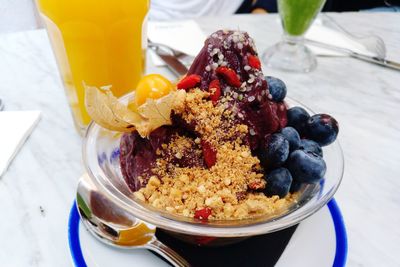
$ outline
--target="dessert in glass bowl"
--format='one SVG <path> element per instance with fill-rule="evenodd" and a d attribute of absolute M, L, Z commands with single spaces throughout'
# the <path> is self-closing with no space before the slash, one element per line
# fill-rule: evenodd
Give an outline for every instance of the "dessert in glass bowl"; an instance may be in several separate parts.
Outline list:
<path fill-rule="evenodd" d="M 94 121 L 102 127 L 92 124 L 87 133 L 84 148 L 84 160 L 89 173 L 108 196 L 134 215 L 161 228 L 182 234 L 225 237 L 254 235 L 278 230 L 294 224 L 319 209 L 332 197 L 340 182 L 343 169 L 340 146 L 335 141 L 338 131 L 338 124 L 334 118 L 326 114 L 318 114 L 311 116 L 305 107 L 297 106 L 294 101 L 286 98 L 286 86 L 279 78 L 264 76 L 253 40 L 245 32 L 220 30 L 210 36 L 186 75 L 174 84 L 158 74 L 145 76 L 133 94 L 119 101 L 105 88 L 87 87 L 87 108 Z M 241 228 L 241 233 L 234 233 L 235 228 Z M 332 144 L 329 149 L 320 147 Z M 113 130 L 123 134 L 111 134 Z"/>

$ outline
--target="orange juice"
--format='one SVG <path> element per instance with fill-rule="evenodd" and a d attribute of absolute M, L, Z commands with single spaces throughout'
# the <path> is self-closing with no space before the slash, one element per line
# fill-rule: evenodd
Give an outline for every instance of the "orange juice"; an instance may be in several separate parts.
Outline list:
<path fill-rule="evenodd" d="M 46 25 L 49 36 L 72 111 L 75 123 L 78 129 L 84 130 L 91 119 L 86 112 L 84 97 L 85 93 L 83 84 L 95 86 L 110 86 L 114 95 L 119 96 L 133 90 L 144 72 L 144 67 L 146 39 L 146 17 L 149 7 L 149 0 L 37 0 L 37 5 Z"/>

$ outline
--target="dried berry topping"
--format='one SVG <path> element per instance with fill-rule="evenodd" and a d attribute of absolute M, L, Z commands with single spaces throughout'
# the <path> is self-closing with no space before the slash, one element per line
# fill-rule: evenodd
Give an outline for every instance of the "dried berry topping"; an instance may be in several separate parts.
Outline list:
<path fill-rule="evenodd" d="M 249 55 L 248 58 L 248 62 L 249 66 L 251 66 L 253 68 L 260 70 L 261 68 L 261 63 L 258 57 L 253 55 Z"/>
<path fill-rule="evenodd" d="M 217 103 L 221 95 L 221 91 L 220 84 L 219 80 L 215 79 L 216 80 L 212 80 L 209 86 L 209 92 L 211 93 L 210 98 L 214 105 Z"/>
<path fill-rule="evenodd" d="M 204 160 L 208 168 L 210 168 L 215 165 L 217 152 L 212 146 L 209 142 L 202 140 L 201 142 L 203 154 Z"/>
<path fill-rule="evenodd" d="M 212 210 L 210 208 L 206 207 L 207 208 L 203 208 L 195 211 L 194 218 L 202 220 L 207 220 L 210 215 L 212 214 Z"/>
<path fill-rule="evenodd" d="M 215 70 L 217 74 L 222 76 L 224 79 L 230 86 L 239 87 L 241 86 L 241 82 L 236 73 L 233 69 L 226 67 L 219 67 Z"/>
<path fill-rule="evenodd" d="M 237 200 L 242 200 L 246 198 L 246 191 L 239 191 L 241 192 L 236 192 L 236 196 Z"/>
<path fill-rule="evenodd" d="M 185 77 L 178 82 L 177 87 L 178 89 L 182 89 L 187 90 L 195 87 L 200 84 L 201 80 L 201 76 L 200 75 L 192 74 Z"/>
<path fill-rule="evenodd" d="M 248 188 L 252 190 L 261 190 L 265 189 L 266 184 L 265 180 L 256 180 L 258 181 L 253 181 L 248 184 Z"/>

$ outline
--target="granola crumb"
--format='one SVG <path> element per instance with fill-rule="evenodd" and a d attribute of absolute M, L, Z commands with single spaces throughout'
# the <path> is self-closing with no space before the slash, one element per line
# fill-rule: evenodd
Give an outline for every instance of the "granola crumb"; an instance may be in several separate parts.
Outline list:
<path fill-rule="evenodd" d="M 180 116 L 188 123 L 196 122 L 196 130 L 202 138 L 182 135 L 176 135 L 167 143 L 162 145 L 159 152 L 160 157 L 156 163 L 156 167 L 152 170 L 154 174 L 149 180 L 145 187 L 134 193 L 134 196 L 141 200 L 149 203 L 155 207 L 171 213 L 194 218 L 196 211 L 207 208 L 212 210 L 209 220 L 218 220 L 245 219 L 265 215 L 273 215 L 283 211 L 296 202 L 296 194 L 289 194 L 280 200 L 278 196 L 267 197 L 262 191 L 267 185 L 263 177 L 263 170 L 257 157 L 252 155 L 250 148 L 246 141 L 247 135 L 251 133 L 246 125 L 234 123 L 234 119 L 237 115 L 232 107 L 228 109 L 222 100 L 216 107 L 208 98 L 210 94 L 199 89 L 194 89 L 186 93 L 185 104 L 179 110 L 175 110 L 176 114 Z M 204 163 L 188 167 L 181 164 L 174 164 L 174 160 L 184 159 L 188 151 L 198 158 L 202 157 L 202 149 L 201 145 L 203 141 L 209 142 L 217 152 L 215 165 L 210 168 L 206 167 Z"/>

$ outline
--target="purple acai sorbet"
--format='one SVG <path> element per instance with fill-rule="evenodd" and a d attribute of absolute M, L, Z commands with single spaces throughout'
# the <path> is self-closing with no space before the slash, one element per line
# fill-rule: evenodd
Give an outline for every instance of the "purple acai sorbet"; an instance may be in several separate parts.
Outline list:
<path fill-rule="evenodd" d="M 268 89 L 268 85 L 263 74 L 253 40 L 246 32 L 236 31 L 227 31 L 219 30 L 206 39 L 204 46 L 192 64 L 187 75 L 195 74 L 201 76 L 201 82 L 199 87 L 203 90 L 208 90 L 211 81 L 219 79 L 222 96 L 230 100 L 225 103 L 227 108 L 232 110 L 235 115 L 235 123 L 247 124 L 249 131 L 247 137 L 250 147 L 254 154 L 258 154 L 258 150 L 263 147 L 270 134 L 278 131 L 286 125 L 287 121 L 285 104 L 272 102 Z M 140 137 L 136 132 L 124 134 L 120 144 L 120 157 L 122 173 L 131 190 L 135 191 L 146 185 L 158 156 L 157 151 L 163 143 L 168 143 L 175 133 L 196 137 L 195 122 L 187 123 L 178 116 L 173 115 L 173 125 L 161 127 L 151 133 L 148 139 Z M 180 163 L 172 162 L 170 163 L 188 167 L 205 165 L 202 159 L 188 151 Z M 234 86 L 221 76 L 217 69 L 222 67 L 227 68 L 234 71 L 240 80 L 240 86 Z"/>

